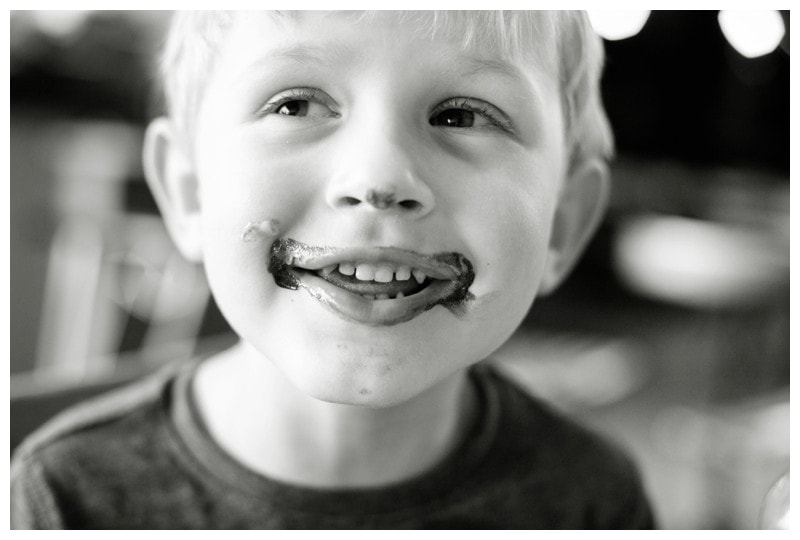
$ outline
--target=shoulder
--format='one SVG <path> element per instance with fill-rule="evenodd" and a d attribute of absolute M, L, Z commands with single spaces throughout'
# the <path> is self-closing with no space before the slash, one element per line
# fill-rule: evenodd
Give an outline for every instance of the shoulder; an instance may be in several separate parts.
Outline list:
<path fill-rule="evenodd" d="M 60 507 L 76 493 L 91 493 L 93 487 L 137 468 L 137 461 L 148 459 L 147 454 L 156 451 L 151 443 L 159 438 L 158 431 L 163 429 L 169 383 L 180 369 L 178 365 L 171 365 L 141 380 L 71 407 L 55 416 L 23 441 L 14 453 L 11 466 L 12 502 L 12 524 L 21 528 L 60 528 Z"/>
<path fill-rule="evenodd" d="M 588 428 L 547 402 L 532 394 L 502 369 L 492 365 L 482 366 L 480 373 L 484 385 L 496 396 L 499 419 L 502 429 L 499 434 L 513 433 L 515 437 L 503 437 L 514 441 L 508 441 L 524 446 L 526 451 L 535 453 L 539 459 L 556 459 L 564 462 L 567 455 L 585 454 L 585 460 L 610 459 L 612 463 L 622 462 L 627 463 L 624 452 L 615 444 L 598 433 Z"/>
<path fill-rule="evenodd" d="M 501 410 L 498 422 L 498 449 L 521 484 L 537 492 L 536 499 L 545 498 L 554 501 L 551 516 L 561 516 L 563 521 L 570 522 L 569 512 L 581 523 L 574 522 L 575 528 L 599 527 L 604 528 L 653 527 L 653 520 L 641 481 L 638 466 L 623 448 L 603 435 L 587 427 L 534 396 L 500 370 L 490 366 L 483 370 L 483 376 L 489 385 L 495 388 Z"/>
<path fill-rule="evenodd" d="M 75 437 L 84 434 L 90 434 L 98 430 L 113 429 L 115 425 L 128 422 L 159 407 L 162 399 L 165 387 L 178 370 L 179 366 L 171 365 L 142 379 L 74 405 L 56 415 L 26 438 L 15 452 L 15 457 L 20 459 L 47 451 L 53 447 L 68 442 Z"/>

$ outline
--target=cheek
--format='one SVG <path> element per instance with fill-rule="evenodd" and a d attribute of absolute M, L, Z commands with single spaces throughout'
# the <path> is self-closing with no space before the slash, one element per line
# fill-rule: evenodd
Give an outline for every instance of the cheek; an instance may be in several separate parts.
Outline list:
<path fill-rule="evenodd" d="M 200 172 L 201 198 L 206 237 L 211 241 L 223 241 L 239 238 L 243 229 L 248 223 L 272 219 L 279 221 L 281 232 L 290 229 L 302 220 L 315 193 L 315 175 L 311 169 L 313 162 L 287 155 L 272 145 L 266 145 L 250 133 L 233 132 L 216 136 L 198 161 L 198 168 Z"/>
<path fill-rule="evenodd" d="M 500 342 L 507 338 L 506 332 L 515 329 L 527 313 L 537 294 L 544 272 L 547 255 L 549 223 L 546 219 L 539 219 L 548 214 L 546 209 L 526 203 L 519 198 L 506 200 L 502 206 L 505 210 L 502 219 L 487 223 L 483 230 L 476 233 L 475 238 L 482 248 L 477 258 L 479 269 L 476 273 L 476 279 L 471 290 L 482 306 L 481 319 L 492 322 L 500 334 Z"/>
<path fill-rule="evenodd" d="M 556 173 L 543 171 L 539 174 L 531 174 L 532 167 L 506 170 L 503 175 L 508 181 L 495 183 L 495 187 L 482 187 L 471 208 L 472 219 L 465 215 L 464 219 L 469 220 L 469 242 L 475 253 L 478 267 L 483 272 L 476 272 L 476 286 L 483 286 L 493 291 L 506 289 L 523 290 L 531 294 L 536 290 L 547 258 L 547 251 L 554 208 L 553 178 Z"/>
<path fill-rule="evenodd" d="M 514 332 L 529 310 L 538 292 L 548 255 L 548 248 L 558 175 L 558 169 L 546 161 L 539 165 L 531 160 L 519 160 L 516 165 L 497 168 L 491 173 L 471 180 L 470 201 L 457 216 L 465 235 L 476 269 L 476 278 L 470 289 L 476 299 L 472 313 L 474 317 L 470 330 L 479 339 L 471 338 L 473 351 L 483 356 L 489 355 Z"/>
<path fill-rule="evenodd" d="M 472 313 L 474 317 L 471 327 L 470 352 L 481 357 L 488 357 L 509 338 L 524 319 L 535 299 L 543 276 L 547 253 L 547 241 L 549 229 L 549 208 L 527 202 L 521 198 L 510 197 L 500 200 L 495 209 L 505 211 L 494 214 L 494 219 L 485 219 L 483 226 L 474 230 L 471 247 L 477 261 L 476 278 L 470 290 L 476 296 Z"/>
<path fill-rule="evenodd" d="M 302 188 L 299 178 L 303 177 L 302 170 L 286 166 L 278 161 L 270 159 L 251 142 L 240 138 L 220 136 L 204 148 L 199 148 L 197 167 L 199 174 L 202 223 L 203 261 L 208 279 L 220 309 L 233 324 L 245 317 L 257 316 L 254 306 L 269 305 L 275 294 L 272 278 L 267 272 L 269 244 L 262 241 L 244 242 L 242 235 L 248 223 L 277 219 L 279 231 L 286 231 L 304 214 L 300 206 L 303 197 L 297 194 Z"/>

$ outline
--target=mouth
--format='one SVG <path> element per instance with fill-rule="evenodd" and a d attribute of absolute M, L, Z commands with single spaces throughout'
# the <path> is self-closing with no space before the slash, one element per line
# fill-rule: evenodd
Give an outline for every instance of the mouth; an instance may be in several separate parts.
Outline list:
<path fill-rule="evenodd" d="M 389 247 L 361 248 L 339 248 L 310 246 L 289 238 L 275 240 L 271 247 L 268 269 L 278 286 L 292 290 L 302 288 L 331 311 L 346 319 L 368 325 L 383 326 L 405 322 L 438 305 L 442 305 L 455 314 L 461 314 L 466 303 L 474 297 L 468 290 L 474 279 L 473 266 L 465 256 L 454 252 L 425 255 L 413 251 Z"/>

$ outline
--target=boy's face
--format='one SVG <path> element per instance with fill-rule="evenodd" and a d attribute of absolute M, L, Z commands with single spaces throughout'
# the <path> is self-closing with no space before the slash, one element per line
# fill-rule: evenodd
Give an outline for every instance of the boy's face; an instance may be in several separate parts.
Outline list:
<path fill-rule="evenodd" d="M 322 400 L 382 407 L 402 402 L 489 355 L 513 333 L 535 298 L 546 269 L 553 217 L 565 163 L 561 102 L 552 59 L 532 57 L 525 65 L 510 63 L 489 50 L 467 52 L 451 40 L 421 38 L 414 23 L 398 23 L 394 14 L 382 14 L 359 24 L 340 14 L 302 13 L 297 19 L 277 22 L 264 14 L 239 15 L 222 45 L 197 119 L 194 170 L 199 182 L 201 256 L 219 306 L 238 335 L 274 363 L 304 392 Z M 241 240 L 246 224 L 277 219 L 278 236 L 248 243 Z M 439 278 L 420 292 L 403 267 L 422 269 Z M 271 259 L 274 239 L 276 256 L 296 256 L 292 266 Z M 362 295 L 386 292 L 390 299 L 367 299 Z M 318 270 L 323 265 L 334 272 L 325 277 Z"/>

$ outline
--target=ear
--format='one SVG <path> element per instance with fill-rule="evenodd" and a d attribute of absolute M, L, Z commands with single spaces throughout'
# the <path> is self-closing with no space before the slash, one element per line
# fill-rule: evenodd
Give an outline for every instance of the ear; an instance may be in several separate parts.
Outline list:
<path fill-rule="evenodd" d="M 191 161 L 171 123 L 167 118 L 161 117 L 153 121 L 146 130 L 143 151 L 143 163 L 146 180 L 162 215 L 169 233 L 180 252 L 190 261 L 199 263 L 202 259 L 201 222 L 198 181 Z"/>
<path fill-rule="evenodd" d="M 609 169 L 603 160 L 593 159 L 586 162 L 566 178 L 555 212 L 544 277 L 540 289 L 540 294 L 545 295 L 552 293 L 564 280 L 572 269 L 599 225 L 607 207 L 610 189 Z"/>

